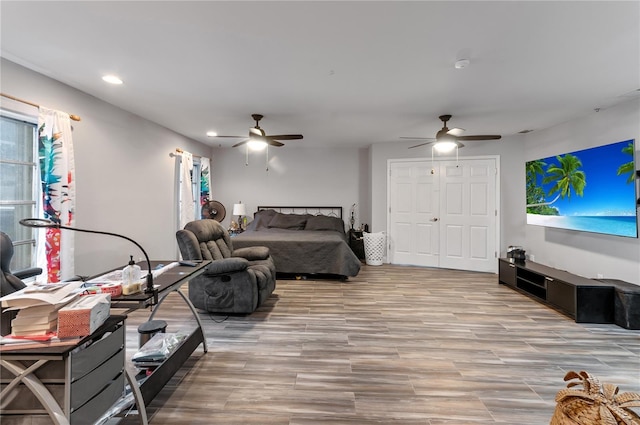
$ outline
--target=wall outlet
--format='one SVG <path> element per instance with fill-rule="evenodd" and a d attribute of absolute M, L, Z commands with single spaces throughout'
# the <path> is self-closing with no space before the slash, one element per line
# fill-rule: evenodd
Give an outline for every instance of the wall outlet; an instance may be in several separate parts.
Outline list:
<path fill-rule="evenodd" d="M 535 261 L 535 255 L 531 254 L 529 256 L 530 261 Z"/>
<path fill-rule="evenodd" d="M 597 276 L 598 279 L 603 279 L 604 277 L 604 275 L 600 273 L 598 273 Z"/>

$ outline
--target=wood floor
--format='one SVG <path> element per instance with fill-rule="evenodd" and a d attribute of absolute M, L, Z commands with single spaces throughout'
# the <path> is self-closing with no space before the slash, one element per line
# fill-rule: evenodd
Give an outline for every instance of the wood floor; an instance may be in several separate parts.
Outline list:
<path fill-rule="evenodd" d="M 640 391 L 640 331 L 629 331 L 613 325 L 578 324 L 561 314 L 497 282 L 497 275 L 449 270 L 384 265 L 363 267 L 360 275 L 345 282 L 318 280 L 279 280 L 272 298 L 253 315 L 231 317 L 202 314 L 210 352 L 205 354 L 200 347 L 148 408 L 152 425 L 171 424 L 342 425 L 401 424 L 412 425 L 471 424 L 548 425 L 555 406 L 554 395 L 566 385 L 562 379 L 568 370 L 586 370 L 604 382 L 619 385 L 621 392 Z M 156 317 L 169 321 L 168 333 L 195 323 L 180 297 L 174 294 L 164 303 Z M 142 322 L 143 312 L 135 312 L 127 322 L 129 347 L 135 346 L 137 324 Z"/>

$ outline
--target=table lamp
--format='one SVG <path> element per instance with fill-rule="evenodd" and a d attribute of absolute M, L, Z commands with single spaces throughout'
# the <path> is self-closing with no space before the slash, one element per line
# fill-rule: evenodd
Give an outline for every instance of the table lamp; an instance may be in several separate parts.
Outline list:
<path fill-rule="evenodd" d="M 99 234 L 113 236 L 127 240 L 137 246 L 144 255 L 146 260 L 148 273 L 146 279 L 145 293 L 152 293 L 154 296 L 154 304 L 157 304 L 157 291 L 154 287 L 151 263 L 147 254 L 141 245 L 129 237 L 115 233 L 84 229 L 73 227 L 64 226 L 49 219 L 31 218 L 19 220 L 20 225 L 32 228 L 53 228 L 69 230 L 87 233 Z"/>
<path fill-rule="evenodd" d="M 240 232 L 244 230 L 242 227 L 242 217 L 246 215 L 246 205 L 241 203 L 235 204 L 234 203 L 233 210 L 233 215 L 237 215 L 238 217 L 238 224 L 239 230 Z"/>

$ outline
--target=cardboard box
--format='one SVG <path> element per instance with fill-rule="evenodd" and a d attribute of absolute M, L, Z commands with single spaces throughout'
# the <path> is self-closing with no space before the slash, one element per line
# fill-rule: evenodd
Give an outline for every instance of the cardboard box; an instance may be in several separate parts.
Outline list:
<path fill-rule="evenodd" d="M 58 338 L 76 337 L 89 335 L 94 332 L 97 328 L 103 324 L 110 314 L 110 308 L 111 294 L 97 294 L 83 296 L 59 310 L 58 315 Z"/>

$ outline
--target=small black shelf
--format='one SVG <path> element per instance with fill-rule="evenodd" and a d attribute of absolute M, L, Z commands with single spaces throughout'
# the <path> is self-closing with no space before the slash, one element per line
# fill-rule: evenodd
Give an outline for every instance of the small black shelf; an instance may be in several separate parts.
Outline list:
<path fill-rule="evenodd" d="M 520 267 L 517 271 L 517 281 L 524 281 L 530 284 L 546 290 L 546 277 L 537 273 L 528 270 Z"/>
<path fill-rule="evenodd" d="M 358 259 L 363 260 L 365 259 L 365 254 L 363 232 L 353 229 L 348 230 L 348 242 L 351 249 L 357 257 Z"/>
<path fill-rule="evenodd" d="M 146 406 L 151 402 L 165 385 L 182 366 L 191 354 L 204 339 L 204 335 L 202 329 L 196 328 L 183 340 L 179 344 L 166 360 L 162 362 L 155 368 L 151 374 L 145 377 L 142 374 L 138 376 L 140 389 Z"/>
<path fill-rule="evenodd" d="M 517 288 L 521 289 L 532 295 L 533 295 L 546 301 L 546 288 L 537 284 L 531 282 L 527 280 L 521 279 L 517 279 Z"/>

